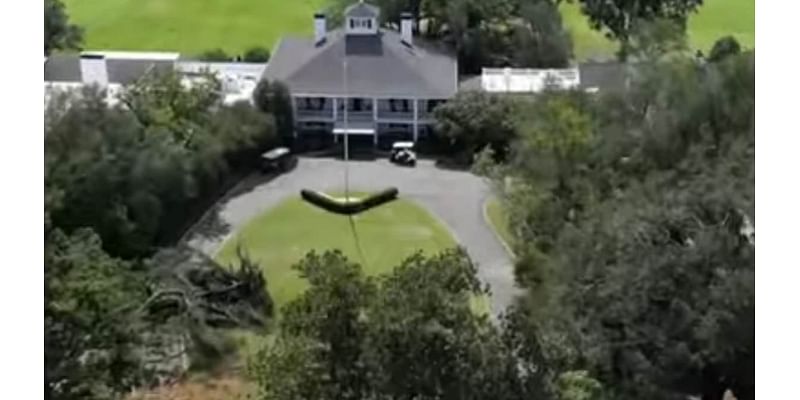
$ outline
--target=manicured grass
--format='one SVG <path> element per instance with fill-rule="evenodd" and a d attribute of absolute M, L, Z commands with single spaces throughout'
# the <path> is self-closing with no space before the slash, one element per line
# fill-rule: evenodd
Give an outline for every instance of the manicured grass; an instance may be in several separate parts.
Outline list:
<path fill-rule="evenodd" d="M 507 245 L 510 246 L 513 240 L 508 224 L 508 218 L 504 209 L 503 208 L 501 202 L 493 198 L 486 203 L 486 214 L 493 228 Z"/>
<path fill-rule="evenodd" d="M 86 29 L 86 48 L 116 50 L 159 50 L 178 51 L 185 54 L 196 54 L 208 49 L 220 47 L 232 54 L 240 53 L 252 46 L 273 47 L 283 34 L 310 34 L 312 30 L 312 14 L 329 4 L 330 0 L 93 0 L 65 0 L 70 18 Z M 703 7 L 689 20 L 689 39 L 692 47 L 707 52 L 717 38 L 732 33 L 744 47 L 753 48 L 755 41 L 755 0 L 705 0 Z M 590 28 L 577 3 L 564 3 L 560 6 L 564 21 L 572 33 L 576 57 L 581 60 L 613 57 L 617 44 Z"/>
<path fill-rule="evenodd" d="M 755 0 L 705 0 L 698 13 L 690 16 L 688 27 L 688 37 L 690 46 L 694 49 L 699 49 L 707 54 L 714 42 L 721 37 L 727 35 L 733 35 L 744 48 L 753 48 L 755 44 Z M 561 3 L 561 14 L 573 37 L 573 43 L 576 57 L 581 60 L 613 57 L 617 47 L 616 43 L 608 39 L 600 32 L 591 29 L 585 16 L 581 14 L 578 3 Z"/>
<path fill-rule="evenodd" d="M 208 49 L 220 47 L 232 54 L 240 53 L 252 46 L 273 47 L 281 36 L 289 33 L 310 34 L 313 29 L 313 13 L 328 1 L 326 0 L 101 0 L 65 0 L 70 19 L 86 29 L 85 47 L 89 49 L 128 50 L 153 50 L 178 51 L 185 54 L 196 54 Z"/>
<path fill-rule="evenodd" d="M 320 252 L 330 249 L 340 249 L 345 255 L 361 264 L 367 274 L 375 275 L 389 271 L 408 256 L 421 249 L 425 254 L 431 255 L 457 244 L 446 228 L 427 212 L 410 201 L 402 198 L 351 217 L 330 213 L 305 202 L 299 197 L 289 199 L 255 218 L 226 242 L 216 258 L 227 265 L 235 258 L 238 243 L 256 260 L 263 266 L 268 283 L 268 288 L 278 308 L 306 289 L 307 283 L 290 267 L 312 250 Z"/>
<path fill-rule="evenodd" d="M 733 35 L 745 49 L 755 48 L 755 0 L 704 0 L 704 5 L 700 12 L 690 18 L 688 29 L 689 39 L 693 48 L 702 50 L 707 55 L 716 40 L 727 35 Z"/>
<path fill-rule="evenodd" d="M 617 44 L 605 37 L 603 33 L 597 31 L 591 28 L 585 16 L 581 13 L 579 4 L 573 3 L 562 2 L 559 8 L 562 16 L 563 22 L 570 32 L 572 36 L 574 54 L 577 59 L 584 60 L 595 58 L 602 59 L 606 59 L 613 56 L 617 49 Z"/>

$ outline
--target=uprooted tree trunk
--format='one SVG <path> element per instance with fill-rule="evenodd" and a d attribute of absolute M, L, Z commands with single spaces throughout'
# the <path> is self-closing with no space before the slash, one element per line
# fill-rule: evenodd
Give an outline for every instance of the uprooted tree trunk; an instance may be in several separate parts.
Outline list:
<path fill-rule="evenodd" d="M 224 343 L 212 329 L 217 328 L 263 328 L 273 313 L 273 302 L 266 289 L 266 282 L 260 267 L 241 251 L 237 252 L 239 264 L 226 269 L 207 256 L 186 246 L 179 248 L 164 250 L 155 255 L 151 261 L 152 295 L 134 310 L 135 318 L 148 326 L 140 354 L 146 370 L 150 371 L 150 384 L 161 384 L 181 376 L 195 360 L 193 356 L 206 357 L 211 353 L 219 356 L 225 354 Z"/>

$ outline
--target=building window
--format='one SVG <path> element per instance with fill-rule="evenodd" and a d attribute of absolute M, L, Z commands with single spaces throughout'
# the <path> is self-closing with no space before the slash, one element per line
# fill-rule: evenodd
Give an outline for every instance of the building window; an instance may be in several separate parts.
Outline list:
<path fill-rule="evenodd" d="M 368 18 L 350 18 L 349 21 L 349 25 L 351 29 L 372 29 L 372 19 Z"/>

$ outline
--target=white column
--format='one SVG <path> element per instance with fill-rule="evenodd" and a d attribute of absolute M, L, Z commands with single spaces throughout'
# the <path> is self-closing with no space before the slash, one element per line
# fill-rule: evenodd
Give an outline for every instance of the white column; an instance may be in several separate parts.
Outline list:
<path fill-rule="evenodd" d="M 418 138 L 418 101 L 415 97 L 415 99 L 413 99 L 413 141 L 416 142 Z"/>
<path fill-rule="evenodd" d="M 373 97 L 372 99 L 373 117 L 373 126 L 375 130 L 374 132 L 373 139 L 374 145 L 377 146 L 378 142 L 378 127 L 377 123 L 378 117 L 378 101 L 377 99 Z"/>
<path fill-rule="evenodd" d="M 336 122 L 338 110 L 338 104 L 337 100 L 339 100 L 335 97 L 332 98 L 333 114 L 333 119 L 334 123 Z"/>

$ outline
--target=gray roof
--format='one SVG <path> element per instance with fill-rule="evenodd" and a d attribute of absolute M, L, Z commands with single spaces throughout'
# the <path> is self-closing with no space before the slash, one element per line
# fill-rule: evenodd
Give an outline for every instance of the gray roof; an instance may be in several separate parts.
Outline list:
<path fill-rule="evenodd" d="M 323 95 L 341 95 L 345 93 L 343 82 L 343 60 L 347 59 L 347 93 L 351 95 L 435 98 L 449 98 L 457 92 L 457 60 L 451 52 L 415 37 L 413 47 L 402 43 L 400 34 L 396 31 L 380 29 L 378 35 L 347 35 L 341 30 L 330 31 L 323 42 L 316 46 L 311 39 L 291 37 L 282 38 L 263 75 L 270 80 L 280 80 L 286 83 L 292 92 Z"/>
<path fill-rule="evenodd" d="M 621 90 L 625 88 L 630 77 L 629 65 L 618 62 L 603 62 L 601 63 L 584 63 L 579 65 L 580 77 L 580 89 L 584 89 L 596 88 L 600 91 Z"/>
<path fill-rule="evenodd" d="M 172 70 L 174 65 L 173 61 L 159 60 L 114 59 L 106 59 L 106 64 L 109 83 L 131 84 L 141 77 L 147 72 L 152 69 L 155 73 L 166 73 Z"/>
<path fill-rule="evenodd" d="M 47 82 L 81 82 L 82 78 L 80 64 L 80 57 L 76 54 L 55 54 L 48 57 L 44 65 L 44 80 Z"/>
<path fill-rule="evenodd" d="M 129 84 L 134 82 L 152 68 L 155 71 L 159 73 L 167 72 L 173 69 L 174 62 L 166 60 L 147 60 L 106 58 L 106 68 L 109 83 Z M 44 81 L 49 82 L 82 82 L 82 74 L 81 69 L 80 56 L 76 54 L 58 54 L 49 56 L 45 62 L 45 72 Z"/>
<path fill-rule="evenodd" d="M 351 17 L 370 17 L 377 18 L 380 12 L 379 8 L 370 4 L 361 1 L 347 7 L 344 11 L 344 15 Z"/>

